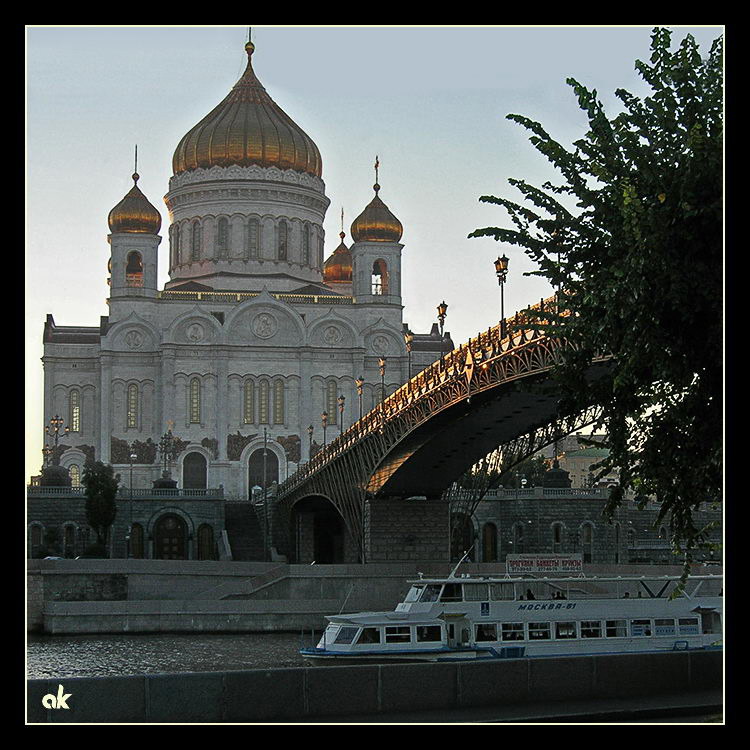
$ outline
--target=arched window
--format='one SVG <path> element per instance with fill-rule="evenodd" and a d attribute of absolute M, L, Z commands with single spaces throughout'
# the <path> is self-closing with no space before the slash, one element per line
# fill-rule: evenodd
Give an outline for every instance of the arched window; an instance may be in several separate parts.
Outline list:
<path fill-rule="evenodd" d="M 552 527 L 552 549 L 553 553 L 561 553 L 563 550 L 563 523 L 554 523 Z"/>
<path fill-rule="evenodd" d="M 144 530 L 140 523 L 134 523 L 131 528 L 130 539 L 130 553 L 131 557 L 138 559 L 144 558 Z"/>
<path fill-rule="evenodd" d="M 216 557 L 215 552 L 213 528 L 207 524 L 202 524 L 198 529 L 198 560 L 214 560 Z"/>
<path fill-rule="evenodd" d="M 68 424 L 70 432 L 80 432 L 81 428 L 81 414 L 80 391 L 77 389 L 72 389 L 69 394 L 69 417 Z"/>
<path fill-rule="evenodd" d="M 329 381 L 326 383 L 325 402 L 326 406 L 325 409 L 328 414 L 327 422 L 329 425 L 333 425 L 337 424 L 337 385 L 335 381 Z"/>
<path fill-rule="evenodd" d="M 182 486 L 186 489 L 206 489 L 207 485 L 207 462 L 205 457 L 198 452 L 192 451 L 186 455 L 183 461 L 183 477 Z"/>
<path fill-rule="evenodd" d="M 267 380 L 262 380 L 259 384 L 259 424 L 269 424 L 269 384 Z"/>
<path fill-rule="evenodd" d="M 306 223 L 303 227 L 302 248 L 302 265 L 309 265 L 310 261 L 310 226 Z"/>
<path fill-rule="evenodd" d="M 143 287 L 143 266 L 141 254 L 135 251 L 131 251 L 127 256 L 126 273 L 126 286 L 131 287 Z"/>
<path fill-rule="evenodd" d="M 593 528 L 591 524 L 587 523 L 581 527 L 581 538 L 583 557 L 583 563 L 589 563 L 593 562 Z"/>
<path fill-rule="evenodd" d="M 71 481 L 71 487 L 81 487 L 81 477 L 80 466 L 76 464 L 71 464 L 68 469 Z"/>
<path fill-rule="evenodd" d="M 229 223 L 227 217 L 221 217 L 218 219 L 217 230 L 217 249 L 219 258 L 227 258 L 229 254 Z"/>
<path fill-rule="evenodd" d="M 181 227 L 178 223 L 173 226 L 173 265 L 176 266 L 181 263 L 181 250 L 180 245 L 181 231 Z"/>
<path fill-rule="evenodd" d="M 384 260 L 380 259 L 375 261 L 372 272 L 372 295 L 384 295 L 388 294 L 388 277 L 387 266 Z"/>
<path fill-rule="evenodd" d="M 492 562 L 497 561 L 498 557 L 497 552 L 497 526 L 493 523 L 486 523 L 483 528 L 482 535 L 482 562 Z"/>
<path fill-rule="evenodd" d="M 251 258 L 259 258 L 260 236 L 260 222 L 256 219 L 250 219 L 247 226 L 247 234 L 246 257 Z"/>
<path fill-rule="evenodd" d="M 274 383 L 273 418 L 274 424 L 279 424 L 283 425 L 285 421 L 284 416 L 285 407 L 284 390 L 284 382 L 280 380 L 276 380 Z"/>
<path fill-rule="evenodd" d="M 196 220 L 193 223 L 191 229 L 191 261 L 199 260 L 201 256 L 202 234 L 200 222 Z"/>
<path fill-rule="evenodd" d="M 189 389 L 189 419 L 190 423 L 201 423 L 201 386 L 200 379 L 196 377 L 191 379 Z"/>
<path fill-rule="evenodd" d="M 254 424 L 255 404 L 254 406 L 255 384 L 249 380 L 245 382 L 243 392 L 243 422 L 246 424 Z"/>
<path fill-rule="evenodd" d="M 138 385 L 134 384 L 129 384 L 127 390 L 127 416 L 126 420 L 127 428 L 137 428 L 138 424 L 138 410 L 139 392 Z"/>
<path fill-rule="evenodd" d="M 286 221 L 280 220 L 278 227 L 278 233 L 277 256 L 278 260 L 286 260 L 288 255 L 288 226 Z"/>

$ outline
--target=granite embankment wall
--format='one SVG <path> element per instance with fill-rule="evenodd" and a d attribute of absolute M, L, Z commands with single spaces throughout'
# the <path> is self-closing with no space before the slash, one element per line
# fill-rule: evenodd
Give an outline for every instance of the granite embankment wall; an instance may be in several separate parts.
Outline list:
<path fill-rule="evenodd" d="M 27 588 L 28 630 L 56 634 L 144 632 L 259 632 L 323 628 L 326 615 L 342 611 L 392 610 L 408 590 L 408 581 L 417 578 L 420 572 L 426 576 L 447 574 L 451 567 L 445 563 L 390 563 L 314 566 L 244 562 L 124 560 L 33 560 L 28 562 Z M 680 567 L 654 566 L 623 566 L 598 570 L 591 566 L 590 574 L 641 575 L 680 574 Z M 462 566 L 462 572 L 487 575 L 505 573 L 504 564 L 472 564 Z M 720 572 L 720 568 L 701 568 L 698 572 Z"/>
<path fill-rule="evenodd" d="M 628 655 L 608 655 L 572 658 L 508 659 L 481 663 L 395 664 L 256 670 L 216 673 L 162 674 L 116 677 L 31 680 L 28 684 L 28 722 L 303 722 L 314 720 L 376 719 L 398 721 L 400 716 L 428 711 L 443 711 L 442 718 L 483 707 L 507 710 L 508 706 L 538 705 L 552 717 L 564 702 L 636 698 L 657 706 L 657 696 L 715 691 L 720 700 L 723 672 L 721 651 Z M 42 699 L 47 694 L 57 696 L 61 684 L 68 708 L 43 708 Z"/>

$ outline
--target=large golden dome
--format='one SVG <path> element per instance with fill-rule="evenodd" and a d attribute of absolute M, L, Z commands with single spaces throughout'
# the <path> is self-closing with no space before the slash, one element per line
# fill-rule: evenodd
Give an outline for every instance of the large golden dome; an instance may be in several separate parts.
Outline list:
<path fill-rule="evenodd" d="M 398 242 L 402 236 L 403 230 L 402 224 L 391 212 L 379 197 L 378 192 L 381 187 L 377 183 L 372 187 L 375 191 L 375 196 L 360 215 L 355 219 L 351 226 L 351 236 L 355 242 L 367 241 Z"/>
<path fill-rule="evenodd" d="M 345 234 L 342 230 L 340 234 L 341 242 L 338 246 L 324 263 L 323 276 L 324 282 L 337 284 L 342 283 L 350 284 L 352 281 L 352 257 L 350 249 L 345 245 L 344 240 Z"/>
<path fill-rule="evenodd" d="M 274 166 L 284 170 L 291 169 L 320 177 L 322 173 L 321 156 L 315 144 L 270 97 L 255 76 L 251 62 L 254 45 L 249 41 L 245 46 L 248 56 L 247 68 L 227 97 L 182 138 L 173 156 L 173 174 L 177 174 L 199 168 L 238 165 L 242 166 L 257 165 L 264 167 Z"/>
<path fill-rule="evenodd" d="M 131 176 L 134 181 L 134 186 L 125 196 L 110 212 L 108 218 L 109 228 L 112 233 L 139 233 L 158 234 L 161 226 L 161 216 L 158 211 L 148 200 L 137 186 L 139 175 L 135 173 Z"/>

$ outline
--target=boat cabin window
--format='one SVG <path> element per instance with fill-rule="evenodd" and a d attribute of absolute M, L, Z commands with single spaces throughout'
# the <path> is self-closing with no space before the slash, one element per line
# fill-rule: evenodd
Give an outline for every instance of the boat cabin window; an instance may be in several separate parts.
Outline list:
<path fill-rule="evenodd" d="M 675 635 L 675 624 L 673 619 L 655 619 L 655 627 L 654 631 L 656 636 L 668 636 Z"/>
<path fill-rule="evenodd" d="M 698 618 L 694 617 L 688 618 L 679 618 L 679 635 L 699 635 Z"/>
<path fill-rule="evenodd" d="M 381 644 L 381 638 L 380 629 L 376 627 L 367 627 L 362 629 L 359 637 L 357 640 L 357 644 Z"/>
<path fill-rule="evenodd" d="M 358 627 L 342 626 L 334 641 L 335 644 L 351 644 L 359 629 Z"/>
<path fill-rule="evenodd" d="M 581 621 L 581 638 L 601 638 L 602 636 L 601 621 Z"/>
<path fill-rule="evenodd" d="M 410 626 L 387 626 L 385 629 L 385 637 L 386 643 L 407 643 L 411 641 Z"/>
<path fill-rule="evenodd" d="M 453 583 L 449 583 L 444 585 L 443 591 L 440 597 L 440 602 L 447 602 L 462 601 L 462 588 L 461 584 Z"/>
<path fill-rule="evenodd" d="M 605 629 L 606 637 L 624 637 L 627 635 L 626 630 L 626 620 L 607 620 Z"/>
<path fill-rule="evenodd" d="M 442 642 L 442 630 L 440 625 L 429 625 L 427 626 L 416 626 L 416 638 L 417 642 Z"/>
<path fill-rule="evenodd" d="M 551 637 L 550 628 L 550 622 L 529 622 L 529 640 L 540 640 L 544 639 L 548 641 Z"/>
<path fill-rule="evenodd" d="M 491 586 L 492 599 L 496 601 L 509 600 L 514 600 L 514 587 L 512 583 L 493 583 Z"/>
<path fill-rule="evenodd" d="M 555 622 L 555 639 L 571 639 L 576 638 L 576 622 Z"/>
<path fill-rule="evenodd" d="M 403 602 L 414 602 L 419 601 L 420 596 L 423 592 L 424 586 L 420 585 L 418 586 L 412 586 L 406 596 Z"/>
<path fill-rule="evenodd" d="M 524 640 L 524 627 L 523 623 L 502 623 L 502 641 L 519 640 Z"/>
<path fill-rule="evenodd" d="M 441 585 L 437 584 L 432 584 L 424 587 L 424 590 L 419 600 L 421 602 L 433 602 L 438 601 L 439 596 L 441 588 Z"/>
<path fill-rule="evenodd" d="M 631 621 L 631 636 L 651 636 L 652 632 L 651 621 L 650 619 L 637 619 Z"/>
<path fill-rule="evenodd" d="M 466 601 L 489 601 L 489 588 L 488 584 L 464 584 L 464 597 Z"/>
<path fill-rule="evenodd" d="M 486 623 L 484 624 L 477 624 L 475 627 L 475 642 L 491 642 L 497 640 L 497 625 L 493 623 Z"/>

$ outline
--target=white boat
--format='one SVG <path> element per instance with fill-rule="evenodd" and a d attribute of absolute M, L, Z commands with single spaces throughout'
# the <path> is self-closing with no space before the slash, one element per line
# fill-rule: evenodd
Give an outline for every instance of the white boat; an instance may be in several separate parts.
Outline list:
<path fill-rule="evenodd" d="M 645 577 L 497 577 L 455 576 L 455 570 L 447 577 L 414 580 L 404 600 L 391 612 L 368 612 L 332 615 L 317 645 L 299 651 L 310 664 L 424 661 L 444 661 L 631 653 L 722 648 L 722 575 L 690 575 L 682 592 L 672 597 L 678 589 L 679 576 Z"/>

